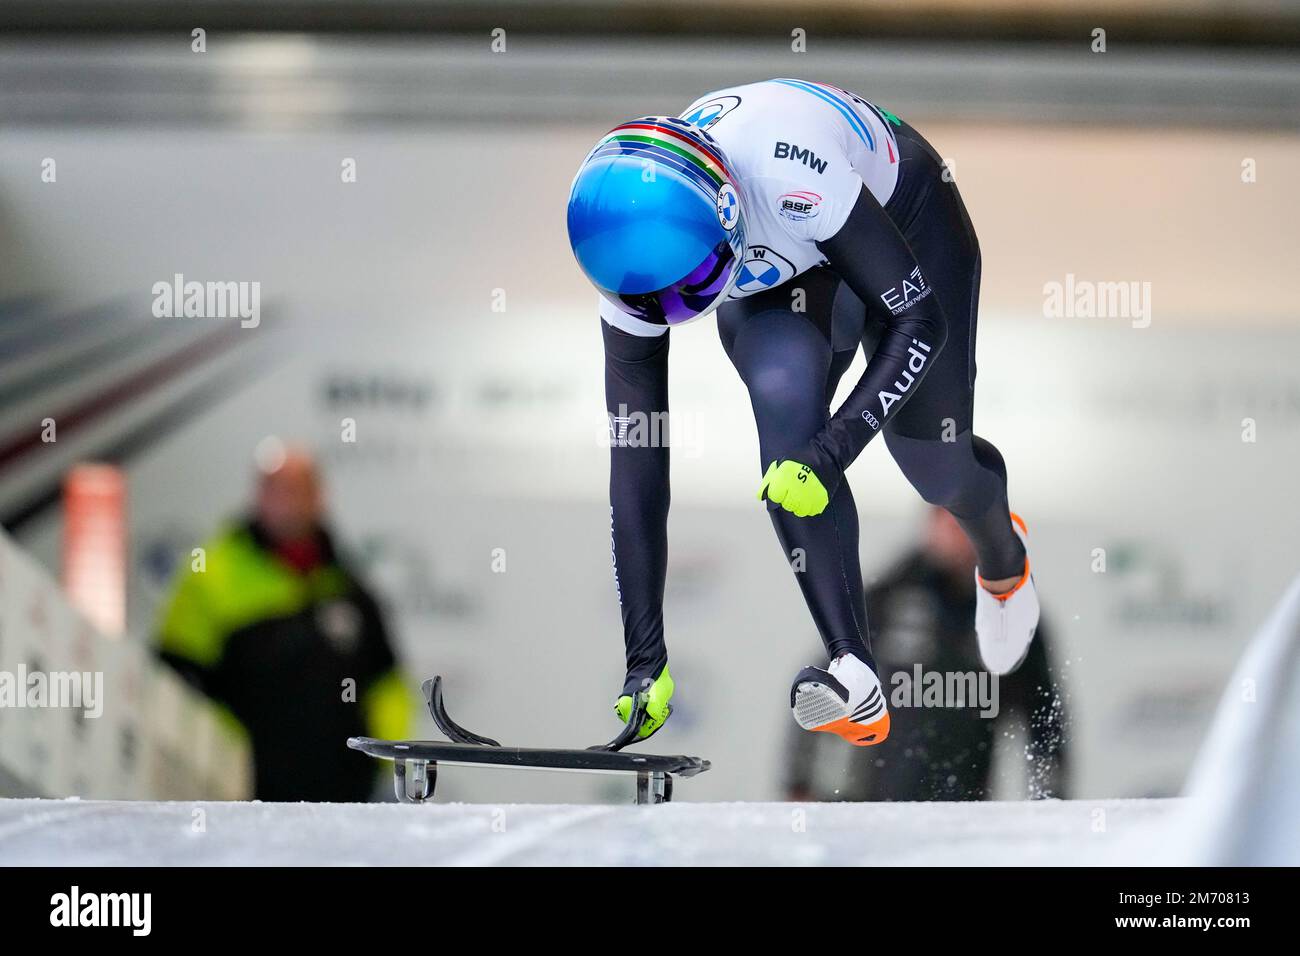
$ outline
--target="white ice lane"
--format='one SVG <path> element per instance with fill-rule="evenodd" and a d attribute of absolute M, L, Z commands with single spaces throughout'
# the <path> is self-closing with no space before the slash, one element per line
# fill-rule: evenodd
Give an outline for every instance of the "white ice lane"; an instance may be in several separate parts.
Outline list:
<path fill-rule="evenodd" d="M 0 799 L 0 865 L 729 865 L 1066 865 L 1180 863 L 1170 829 L 1182 800 L 1129 800 L 898 804 L 685 803 L 658 806 L 472 805 L 173 803 Z"/>

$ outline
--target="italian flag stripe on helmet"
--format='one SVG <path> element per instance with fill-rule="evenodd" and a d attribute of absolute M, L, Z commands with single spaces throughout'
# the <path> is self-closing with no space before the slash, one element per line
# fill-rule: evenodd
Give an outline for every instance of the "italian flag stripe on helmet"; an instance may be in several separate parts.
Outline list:
<path fill-rule="evenodd" d="M 681 155 L 705 173 L 720 186 L 725 182 L 734 182 L 732 176 L 716 152 L 699 139 L 669 126 L 644 120 L 625 123 L 611 131 L 601 143 L 613 140 L 626 140 L 657 145 Z"/>

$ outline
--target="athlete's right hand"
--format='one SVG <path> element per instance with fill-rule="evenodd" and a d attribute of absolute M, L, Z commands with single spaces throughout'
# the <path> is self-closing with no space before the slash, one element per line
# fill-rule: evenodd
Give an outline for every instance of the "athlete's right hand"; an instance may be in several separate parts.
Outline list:
<path fill-rule="evenodd" d="M 799 517 L 815 516 L 823 512 L 828 505 L 829 495 L 824 485 L 810 466 L 788 459 L 772 462 L 765 473 L 757 496 L 759 500 L 767 499 Z"/>
<path fill-rule="evenodd" d="M 636 737 L 640 740 L 646 739 L 662 727 L 672 712 L 671 699 L 674 689 L 674 684 L 666 664 L 660 675 L 642 693 L 646 717 Z M 615 711 L 620 720 L 626 724 L 631 718 L 634 701 L 632 695 L 624 694 L 616 700 Z"/>

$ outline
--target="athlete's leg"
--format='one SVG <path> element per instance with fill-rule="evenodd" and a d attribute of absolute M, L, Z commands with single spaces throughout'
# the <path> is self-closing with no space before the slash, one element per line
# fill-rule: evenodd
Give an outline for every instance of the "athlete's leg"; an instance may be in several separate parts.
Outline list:
<path fill-rule="evenodd" d="M 986 582 L 996 582 L 1011 578 L 1018 579 L 1023 572 L 1025 555 L 1023 544 L 1012 528 L 1007 497 L 1005 468 L 1000 454 L 992 444 L 966 430 L 951 441 L 909 438 L 887 429 L 886 440 L 891 454 L 913 486 L 927 502 L 946 508 L 961 525 L 974 546 L 981 575 Z"/>
<path fill-rule="evenodd" d="M 818 433 L 829 417 L 829 404 L 836 384 L 854 356 L 857 339 L 849 337 L 850 348 L 833 351 L 829 315 L 838 279 L 828 274 L 795 281 L 807 294 L 808 313 L 790 311 L 788 288 L 726 305 L 718 314 L 719 329 L 725 350 L 748 388 L 759 436 L 761 473 L 772 461 L 788 456 Z M 850 652 L 874 666 L 868 643 L 864 592 L 858 552 L 858 516 L 848 483 L 842 482 L 823 513 L 812 517 L 798 517 L 769 502 L 768 512 L 813 619 L 831 658 Z"/>
<path fill-rule="evenodd" d="M 981 262 L 977 238 L 954 182 L 945 181 L 933 150 L 906 126 L 899 133 L 900 151 L 919 166 L 932 165 L 929 186 L 912 197 L 915 211 L 903 225 L 904 234 L 943 309 L 949 328 L 947 343 L 918 390 L 884 429 L 889 451 L 909 481 L 927 502 L 945 507 L 962 526 L 977 552 L 980 574 L 987 583 L 1020 578 L 1026 561 L 1023 543 L 1012 527 L 1007 495 L 1007 476 L 1002 456 L 992 444 L 973 433 L 973 402 L 975 374 L 975 342 Z"/>

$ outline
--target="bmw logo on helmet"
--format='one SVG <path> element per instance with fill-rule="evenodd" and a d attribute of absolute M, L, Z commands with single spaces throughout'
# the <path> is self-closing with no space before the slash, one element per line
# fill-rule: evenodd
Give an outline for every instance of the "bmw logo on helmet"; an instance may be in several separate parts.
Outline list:
<path fill-rule="evenodd" d="M 745 248 L 744 203 L 724 152 L 711 135 L 681 118 L 651 116 L 621 124 L 603 137 L 583 162 L 572 184 L 567 216 L 569 237 L 576 261 L 604 298 L 625 312 L 651 324 L 678 325 L 708 314 L 724 300 L 740 274 Z"/>
<path fill-rule="evenodd" d="M 739 221 L 739 199 L 735 189 L 727 182 L 719 189 L 717 204 L 719 219 L 725 229 L 729 231 L 733 230 Z"/>

